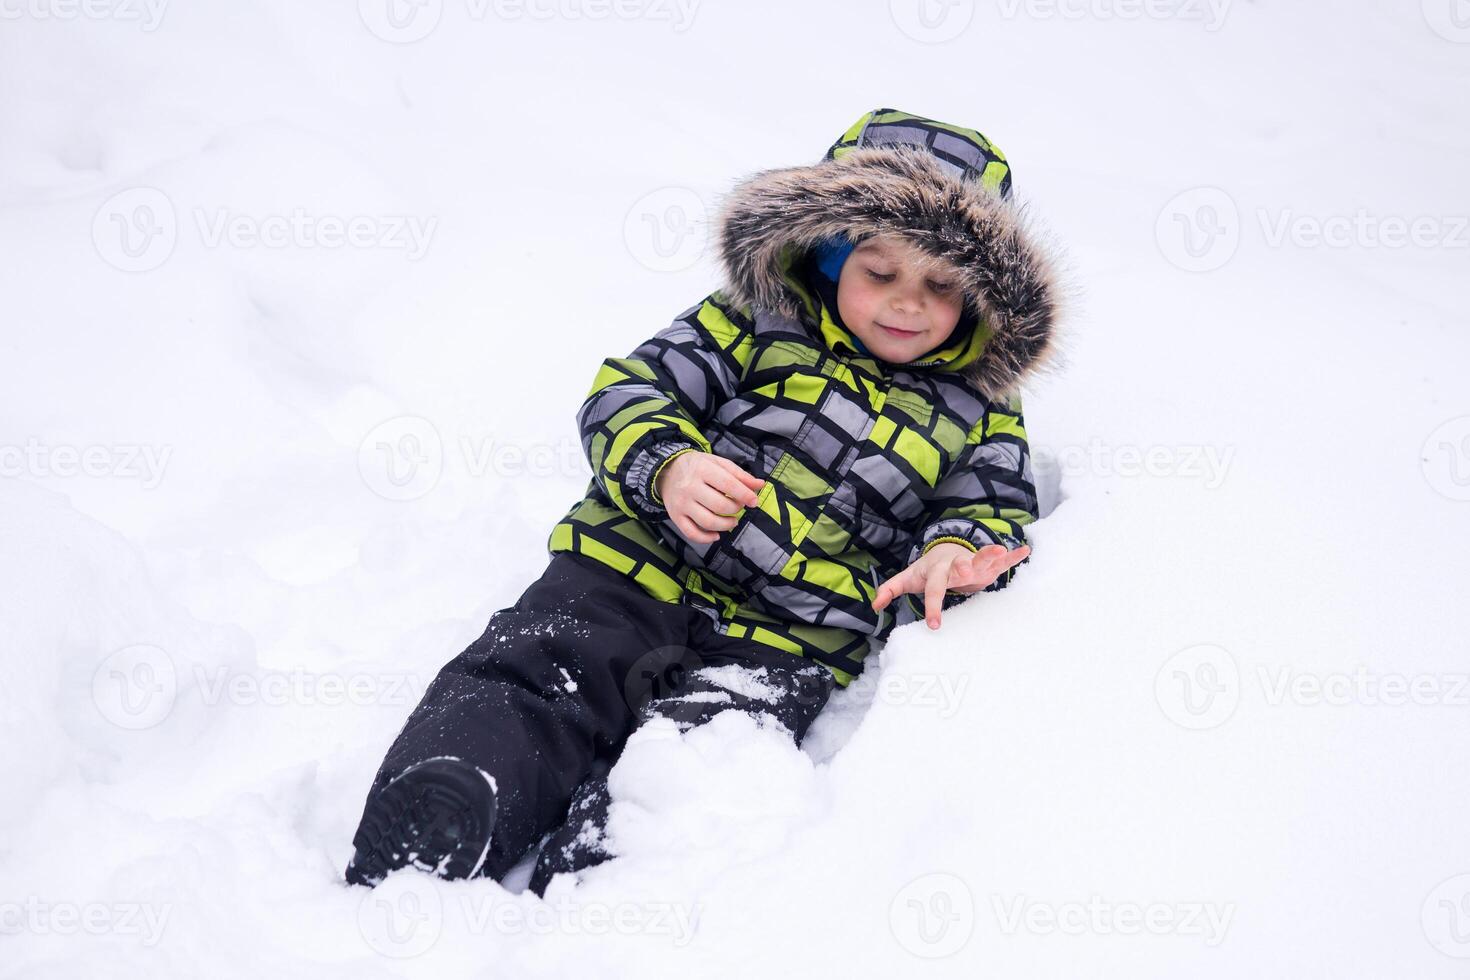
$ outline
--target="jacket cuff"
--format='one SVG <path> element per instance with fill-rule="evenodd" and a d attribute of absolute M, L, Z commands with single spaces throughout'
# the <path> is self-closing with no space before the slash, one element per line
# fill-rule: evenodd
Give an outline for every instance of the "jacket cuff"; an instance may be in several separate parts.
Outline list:
<path fill-rule="evenodd" d="M 658 506 L 664 506 L 664 503 L 658 491 L 658 479 L 664 468 L 676 457 L 686 452 L 697 451 L 697 447 L 687 446 L 678 449 L 667 456 L 655 469 L 648 483 L 649 499 Z"/>
<path fill-rule="evenodd" d="M 656 493 L 656 480 L 663 467 L 675 456 L 700 447 L 686 439 L 672 438 L 659 441 L 638 450 L 629 467 L 625 484 L 627 500 L 649 520 L 661 520 L 667 516 L 667 509 Z"/>
<path fill-rule="evenodd" d="M 1002 544 L 1009 548 L 1020 546 L 1020 542 L 1008 535 L 998 534 L 980 521 L 962 517 L 951 517 L 928 525 L 914 541 L 908 559 L 908 564 L 913 564 L 934 544 L 944 540 L 969 545 L 974 551 L 993 544 Z"/>
<path fill-rule="evenodd" d="M 924 544 L 919 555 L 927 554 L 935 545 L 946 542 L 959 544 L 974 552 L 979 550 L 977 546 L 971 541 L 965 538 L 953 535 L 942 535 L 930 539 Z"/>

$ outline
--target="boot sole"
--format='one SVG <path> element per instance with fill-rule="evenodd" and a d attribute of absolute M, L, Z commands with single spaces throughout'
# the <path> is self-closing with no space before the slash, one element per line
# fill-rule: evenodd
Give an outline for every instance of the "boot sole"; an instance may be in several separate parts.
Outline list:
<path fill-rule="evenodd" d="M 454 757 L 438 757 L 411 766 L 384 787 L 367 808 L 353 843 L 356 852 L 344 875 L 349 883 L 376 886 L 390 872 L 408 866 L 448 879 L 472 878 L 480 871 L 488 855 L 496 811 L 496 795 L 490 779 L 478 769 Z"/>

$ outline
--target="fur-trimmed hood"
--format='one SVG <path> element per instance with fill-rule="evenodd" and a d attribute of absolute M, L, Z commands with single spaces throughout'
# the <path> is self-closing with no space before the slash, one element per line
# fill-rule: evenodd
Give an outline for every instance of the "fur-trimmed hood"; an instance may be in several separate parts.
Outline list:
<path fill-rule="evenodd" d="M 932 270 L 961 284 L 972 316 L 990 336 L 963 372 L 989 400 L 1004 398 L 1053 355 L 1058 288 L 1051 258 L 1026 228 L 1023 212 L 1009 200 L 1010 170 L 1002 155 L 980 133 L 889 109 L 867 112 L 816 164 L 760 171 L 738 183 L 726 197 L 716 219 L 719 258 L 725 276 L 724 293 L 735 303 L 768 310 L 801 321 L 811 320 L 801 293 L 791 282 L 797 262 L 819 240 L 843 233 L 854 239 L 882 233 L 896 237 L 933 262 Z"/>

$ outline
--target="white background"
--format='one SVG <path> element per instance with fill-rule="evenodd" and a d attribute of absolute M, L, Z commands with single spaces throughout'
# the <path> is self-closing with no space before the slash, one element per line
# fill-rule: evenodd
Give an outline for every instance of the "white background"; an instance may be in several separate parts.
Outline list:
<path fill-rule="evenodd" d="M 1466 548 L 1470 545 L 1469 232 L 1466 186 L 1470 13 L 1462 0 L 1391 3 L 977 2 L 511 4 L 456 0 L 343 3 L 0 0 L 0 921 L 3 976 L 512 976 L 1463 977 L 1470 968 Z M 624 355 L 717 285 L 707 220 L 733 182 L 757 169 L 814 162 L 856 118 L 885 105 L 982 130 L 1012 161 L 1016 191 L 1066 260 L 1065 362 L 1026 389 L 1026 418 L 1048 509 L 1013 587 L 896 633 L 862 682 L 833 702 L 802 751 L 735 714 L 688 735 L 640 731 L 614 773 L 616 860 L 536 900 L 519 869 L 505 884 L 394 876 L 376 895 L 339 881 L 369 779 L 425 684 L 543 569 L 548 531 L 587 485 L 573 417 L 603 357 Z"/>

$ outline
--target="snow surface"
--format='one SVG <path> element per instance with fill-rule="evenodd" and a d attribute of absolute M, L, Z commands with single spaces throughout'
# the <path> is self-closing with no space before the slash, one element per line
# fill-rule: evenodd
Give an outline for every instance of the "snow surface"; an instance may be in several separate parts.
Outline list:
<path fill-rule="evenodd" d="M 1452 3 L 949 3 L 634 3 L 618 7 L 428 0 L 416 8 L 344 3 L 13 0 L 0 10 L 0 741 L 4 746 L 0 822 L 0 975 L 19 977 L 856 976 L 1438 978 L 1470 972 L 1470 707 L 1465 560 L 1470 534 L 1466 160 L 1470 37 Z M 981 128 L 1009 154 L 1020 193 L 1065 250 L 1074 293 L 1064 369 L 1027 388 L 1026 415 L 1049 507 L 1016 585 L 948 613 L 939 632 L 908 624 L 794 750 L 778 727 L 728 712 L 685 734 L 659 722 L 637 732 L 610 777 L 617 859 L 536 899 L 521 866 L 503 885 L 396 874 L 374 893 L 340 883 L 368 780 L 426 683 L 542 570 L 548 529 L 586 487 L 573 417 L 602 357 L 625 354 L 714 286 L 703 215 L 745 173 L 815 160 L 861 112 L 885 104 Z M 1392 221 L 1420 223 L 1418 244 L 1385 245 Z"/>

